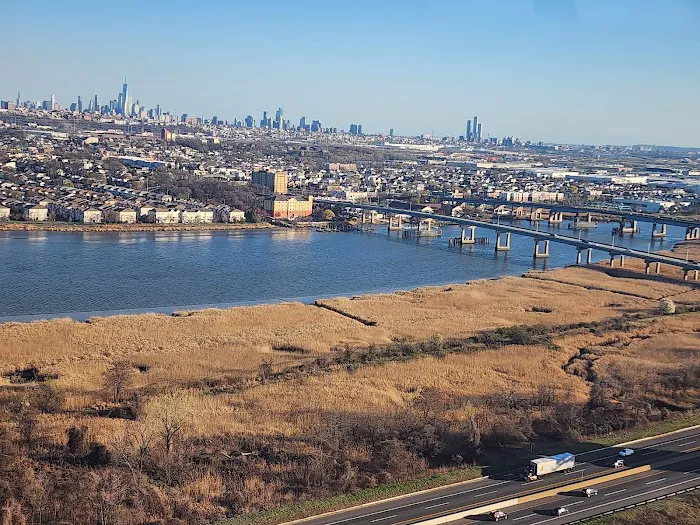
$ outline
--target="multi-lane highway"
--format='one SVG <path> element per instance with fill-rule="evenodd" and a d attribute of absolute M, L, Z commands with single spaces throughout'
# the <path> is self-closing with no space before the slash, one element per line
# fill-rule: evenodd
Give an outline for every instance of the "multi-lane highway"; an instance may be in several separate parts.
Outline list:
<path fill-rule="evenodd" d="M 563 494 L 506 509 L 510 520 L 523 525 L 554 524 L 565 523 L 700 484 L 700 429 L 694 428 L 670 435 L 646 440 L 631 446 L 636 453 L 624 459 L 628 468 L 651 464 L 653 470 L 596 486 L 592 480 L 590 486 L 599 489 L 599 495 L 591 498 Z M 515 498 L 581 481 L 585 481 L 613 472 L 612 463 L 617 458 L 620 447 L 606 447 L 577 455 L 577 463 L 572 472 L 553 474 L 535 482 L 526 482 L 519 479 L 520 470 L 415 494 L 349 510 L 304 520 L 304 525 L 407 525 Z M 552 510 L 560 505 L 570 508 L 570 515 L 559 518 L 552 515 Z M 462 521 L 484 521 L 487 516 L 475 516 Z"/>

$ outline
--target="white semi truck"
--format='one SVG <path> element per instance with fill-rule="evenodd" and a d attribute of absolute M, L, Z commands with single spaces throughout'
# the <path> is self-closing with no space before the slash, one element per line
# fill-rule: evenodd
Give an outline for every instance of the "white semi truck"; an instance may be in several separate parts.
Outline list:
<path fill-rule="evenodd" d="M 539 458 L 531 460 L 529 464 L 526 468 L 522 478 L 528 481 L 534 481 L 548 474 L 561 471 L 568 472 L 574 468 L 575 464 L 575 458 L 574 454 L 568 453 L 563 453 L 555 455 Z"/>

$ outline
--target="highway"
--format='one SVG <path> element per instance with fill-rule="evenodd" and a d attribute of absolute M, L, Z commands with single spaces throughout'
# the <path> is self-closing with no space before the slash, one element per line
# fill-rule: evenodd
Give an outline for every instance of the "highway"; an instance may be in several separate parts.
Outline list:
<path fill-rule="evenodd" d="M 329 199 L 317 198 L 315 202 L 352 208 L 375 211 L 387 214 L 402 215 L 425 219 L 430 219 L 447 223 L 485 228 L 495 231 L 517 235 L 527 236 L 540 241 L 548 241 L 575 246 L 581 250 L 597 250 L 606 252 L 610 255 L 632 257 L 651 262 L 676 266 L 688 271 L 700 271 L 700 262 L 690 261 L 653 252 L 642 251 L 603 243 L 584 240 L 569 236 L 546 232 L 470 218 L 458 217 L 453 217 L 417 211 L 399 209 L 367 204 L 359 204 Z"/>
<path fill-rule="evenodd" d="M 590 483 L 601 492 L 597 497 L 583 498 L 578 495 L 561 495 L 506 509 L 510 516 L 509 520 L 526 525 L 566 523 L 657 496 L 694 484 L 700 485 L 700 429 L 696 428 L 644 441 L 630 446 L 636 453 L 624 460 L 628 468 L 650 464 L 659 468 L 641 474 L 609 482 L 598 487 Z M 534 482 L 526 482 L 519 479 L 520 471 L 514 471 L 492 476 L 348 510 L 303 520 L 304 525 L 407 525 L 558 487 L 615 472 L 611 465 L 622 447 L 607 447 L 578 454 L 576 466 L 571 473 L 556 473 Z M 559 505 L 571 506 L 571 513 L 561 518 L 554 517 L 550 512 Z M 486 520 L 487 516 L 476 516 L 459 521 L 464 522 Z M 611 493 L 624 488 L 624 492 Z"/>

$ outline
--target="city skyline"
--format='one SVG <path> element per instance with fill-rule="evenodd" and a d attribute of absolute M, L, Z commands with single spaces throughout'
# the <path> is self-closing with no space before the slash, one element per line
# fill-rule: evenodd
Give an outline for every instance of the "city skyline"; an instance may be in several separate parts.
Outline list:
<path fill-rule="evenodd" d="M 85 104 L 94 94 L 114 93 L 114 82 L 126 69 L 134 82 L 128 89 L 150 107 L 158 103 L 175 114 L 185 113 L 229 120 L 259 115 L 267 108 L 299 108 L 292 121 L 304 116 L 343 129 L 360 120 L 367 133 L 387 133 L 392 127 L 400 135 L 464 136 L 466 117 L 475 110 L 490 124 L 481 136 L 515 135 L 549 143 L 700 145 L 700 104 L 693 92 L 700 81 L 700 71 L 690 66 L 700 51 L 700 38 L 694 30 L 700 18 L 700 8 L 693 2 L 678 1 L 668 5 L 562 1 L 505 2 L 497 13 L 479 4 L 438 1 L 431 10 L 425 4 L 388 2 L 377 5 L 362 1 L 348 8 L 310 1 L 291 7 L 275 1 L 264 5 L 224 6 L 207 3 L 194 15 L 179 7 L 163 11 L 158 5 L 127 4 L 145 20 L 157 16 L 158 26 L 133 24 L 128 29 L 101 19 L 88 2 L 72 1 L 52 17 L 34 14 L 30 31 L 24 22 L 31 13 L 42 13 L 47 3 L 33 0 L 7 10 L 8 29 L 0 37 L 0 48 L 13 51 L 6 56 L 0 90 L 3 99 L 13 100 L 18 89 L 34 98 L 39 93 L 55 93 L 57 100 L 74 102 L 80 93 Z M 120 41 L 119 56 L 127 57 L 126 62 L 114 68 L 112 41 Z M 70 15 L 75 38 L 63 39 L 61 26 Z M 461 42 L 462 27 L 470 27 L 469 43 Z M 201 28 L 213 25 L 222 31 L 204 32 Z M 172 48 L 157 43 L 178 42 Z"/>

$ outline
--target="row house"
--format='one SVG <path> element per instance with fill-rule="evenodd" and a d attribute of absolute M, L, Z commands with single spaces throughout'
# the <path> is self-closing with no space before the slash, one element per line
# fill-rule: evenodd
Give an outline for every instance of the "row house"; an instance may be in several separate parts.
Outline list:
<path fill-rule="evenodd" d="M 48 209 L 46 206 L 40 205 L 26 206 L 23 211 L 23 217 L 25 221 L 42 222 L 48 220 Z"/>
<path fill-rule="evenodd" d="M 180 213 L 180 222 L 185 224 L 198 223 L 210 223 L 214 221 L 214 215 L 213 210 L 205 209 L 199 210 L 182 210 Z"/>
<path fill-rule="evenodd" d="M 180 214 L 179 210 L 174 209 L 162 208 L 153 208 L 148 211 L 147 220 L 152 223 L 159 224 L 175 224 L 180 222 Z"/>

